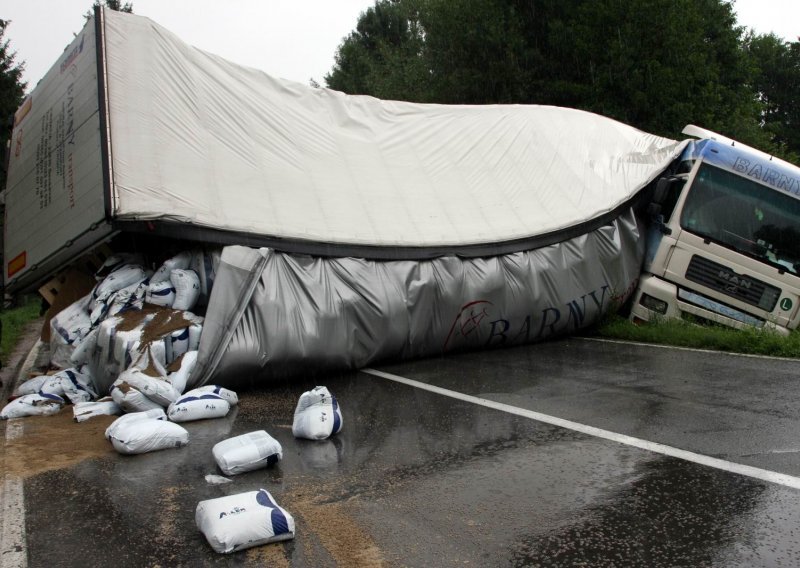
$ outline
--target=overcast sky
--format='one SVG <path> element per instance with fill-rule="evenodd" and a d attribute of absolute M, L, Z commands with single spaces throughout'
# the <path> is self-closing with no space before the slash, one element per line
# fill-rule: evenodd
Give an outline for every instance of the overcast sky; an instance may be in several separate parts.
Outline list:
<path fill-rule="evenodd" d="M 322 85 L 324 76 L 332 67 L 334 54 L 343 37 L 353 30 L 360 12 L 375 4 L 373 0 L 133 0 L 134 12 L 152 19 L 176 34 L 188 43 L 237 63 L 261 69 L 271 75 L 308 84 L 311 77 Z M 84 25 L 83 13 L 92 6 L 92 0 L 3 0 L 0 6 L 0 18 L 12 21 L 5 34 L 20 61 L 25 61 L 25 79 L 31 89 L 58 58 L 75 33 Z M 791 41 L 796 41 L 800 31 L 800 0 L 736 0 L 735 7 L 740 24 L 762 33 L 772 32 Z"/>

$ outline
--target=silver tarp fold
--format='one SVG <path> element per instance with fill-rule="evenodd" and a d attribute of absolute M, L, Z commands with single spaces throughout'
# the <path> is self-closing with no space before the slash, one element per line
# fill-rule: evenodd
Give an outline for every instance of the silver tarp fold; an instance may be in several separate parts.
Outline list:
<path fill-rule="evenodd" d="M 243 384 L 313 370 L 358 369 L 379 360 L 406 359 L 472 349 L 517 345 L 571 332 L 592 325 L 613 305 L 626 299 L 639 276 L 644 245 L 634 212 L 629 210 L 614 221 L 584 235 L 534 250 L 485 258 L 443 257 L 425 261 L 374 261 L 357 258 L 324 258 L 281 253 L 269 248 L 225 247 L 206 318 L 193 383 Z"/>

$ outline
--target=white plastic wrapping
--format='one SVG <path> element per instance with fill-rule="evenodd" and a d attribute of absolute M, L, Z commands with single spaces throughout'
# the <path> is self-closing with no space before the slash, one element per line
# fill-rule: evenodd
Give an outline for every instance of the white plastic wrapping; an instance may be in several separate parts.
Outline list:
<path fill-rule="evenodd" d="M 203 533 L 211 547 L 218 553 L 228 553 L 265 544 L 294 538 L 295 524 L 292 515 L 278 505 L 270 493 L 264 489 L 202 501 L 197 505 L 195 517 L 197 527 Z"/>
<path fill-rule="evenodd" d="M 52 394 L 44 394 L 36 393 L 24 395 L 9 402 L 0 412 L 0 419 L 4 420 L 14 418 L 18 418 L 28 416 L 39 416 L 56 414 L 63 408 L 64 401 L 60 396 Z"/>
<path fill-rule="evenodd" d="M 316 440 L 323 440 L 340 432 L 343 424 L 341 410 L 335 397 L 323 386 L 318 386 L 313 389 L 302 394 L 295 409 L 292 432 L 295 437 Z"/>
<path fill-rule="evenodd" d="M 216 462 L 220 469 L 227 475 L 234 475 L 275 465 L 282 457 L 282 449 L 280 443 L 265 431 L 260 430 L 224 440 L 216 444 L 212 450 Z"/>

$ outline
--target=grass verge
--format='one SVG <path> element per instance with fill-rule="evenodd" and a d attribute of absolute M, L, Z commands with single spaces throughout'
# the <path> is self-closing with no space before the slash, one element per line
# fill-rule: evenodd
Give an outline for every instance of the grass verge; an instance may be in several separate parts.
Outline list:
<path fill-rule="evenodd" d="M 13 308 L 0 310 L 0 322 L 2 322 L 2 330 L 0 334 L 0 360 L 4 365 L 8 363 L 8 359 L 25 326 L 30 322 L 39 317 L 41 303 L 37 296 L 24 297 L 19 306 Z"/>
<path fill-rule="evenodd" d="M 615 314 L 606 320 L 595 330 L 594 336 L 612 339 L 671 345 L 675 346 L 759 355 L 795 358 L 800 358 L 800 332 L 794 332 L 785 337 L 769 330 L 762 330 L 753 328 L 740 330 L 714 325 L 700 325 L 680 320 L 663 320 L 641 324 L 635 324 Z"/>

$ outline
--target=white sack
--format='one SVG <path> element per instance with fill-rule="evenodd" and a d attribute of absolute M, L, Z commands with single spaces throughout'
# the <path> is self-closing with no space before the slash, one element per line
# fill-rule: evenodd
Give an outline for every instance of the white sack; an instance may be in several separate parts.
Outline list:
<path fill-rule="evenodd" d="M 167 307 L 172 307 L 175 299 L 176 289 L 169 280 L 159 282 L 151 282 L 147 289 L 146 296 L 146 303 Z"/>
<path fill-rule="evenodd" d="M 114 428 L 109 437 L 114 449 L 121 454 L 138 454 L 173 448 L 177 448 L 187 445 L 189 440 L 188 432 L 180 426 L 171 422 L 157 419 L 143 419 L 121 424 Z"/>
<path fill-rule="evenodd" d="M 198 305 L 206 305 L 210 296 L 220 259 L 221 253 L 219 249 L 213 249 L 209 251 L 199 250 L 199 249 L 192 252 L 192 261 L 190 267 L 198 276 L 200 287 L 200 295 L 198 301 Z"/>
<path fill-rule="evenodd" d="M 318 386 L 313 389 L 302 394 L 295 411 L 292 432 L 295 437 L 316 440 L 325 439 L 337 433 L 341 430 L 343 422 L 340 408 L 336 399 L 325 386 Z"/>
<path fill-rule="evenodd" d="M 39 415 L 51 415 L 59 412 L 63 406 L 64 400 L 57 395 L 36 393 L 24 395 L 8 403 L 0 412 L 0 419 L 4 420 L 12 418 L 16 418 Z"/>
<path fill-rule="evenodd" d="M 213 394 L 218 396 L 229 402 L 232 407 L 238 404 L 238 396 L 236 392 L 217 385 L 206 385 L 204 386 L 198 387 L 186 392 L 184 396 L 199 396 L 207 394 Z"/>
<path fill-rule="evenodd" d="M 191 310 L 196 303 L 200 293 L 200 288 L 199 279 L 196 273 L 191 270 L 173 270 L 170 274 L 170 280 L 175 288 L 176 292 L 176 296 L 172 306 L 175 310 Z"/>
<path fill-rule="evenodd" d="M 127 310 L 142 310 L 148 288 L 144 279 L 143 281 L 135 283 L 114 293 L 109 299 L 110 305 L 107 313 L 107 317 L 116 315 Z"/>
<path fill-rule="evenodd" d="M 143 257 L 137 253 L 119 253 L 109 256 L 95 273 L 95 278 L 98 282 L 102 282 L 110 273 L 127 265 L 144 265 Z"/>
<path fill-rule="evenodd" d="M 73 344 L 87 335 L 91 328 L 91 322 L 87 308 L 89 295 L 75 302 L 61 311 L 52 318 L 50 323 L 51 333 L 51 337 L 57 338 L 64 344 Z"/>
<path fill-rule="evenodd" d="M 95 303 L 104 302 L 114 293 L 122 289 L 141 282 L 147 278 L 147 274 L 142 266 L 129 264 L 119 268 L 110 273 L 94 290 L 93 295 L 95 299 Z"/>
<path fill-rule="evenodd" d="M 151 284 L 156 283 L 169 282 L 171 272 L 175 270 L 183 270 L 189 268 L 192 261 L 192 253 L 188 251 L 184 251 L 173 257 L 165 261 L 153 275 L 150 280 Z"/>
<path fill-rule="evenodd" d="M 197 351 L 199 348 L 200 338 L 203 328 L 202 324 L 194 323 L 189 328 L 189 342 L 188 351 Z"/>
<path fill-rule="evenodd" d="M 278 506 L 273 497 L 264 488 L 260 490 L 202 501 L 197 506 L 195 517 L 197 527 L 203 533 L 211 547 L 218 553 L 228 553 L 260 545 L 294 538 L 295 526 L 293 517 L 284 509 Z"/>
<path fill-rule="evenodd" d="M 140 412 L 157 409 L 162 410 L 164 406 L 150 399 L 137 389 L 126 383 L 113 384 L 110 390 L 110 394 L 113 400 L 126 412 Z"/>
<path fill-rule="evenodd" d="M 50 322 L 50 361 L 52 365 L 59 367 L 66 367 L 70 365 L 70 359 L 74 350 L 74 345 L 85 337 L 91 331 L 92 323 L 87 307 L 89 295 L 72 304 L 54 316 Z"/>
<path fill-rule="evenodd" d="M 74 348 L 70 357 L 70 362 L 76 366 L 84 365 L 90 363 L 92 355 L 97 345 L 97 339 L 99 331 L 99 328 L 94 328 L 83 338 L 74 344 Z"/>
<path fill-rule="evenodd" d="M 180 360 L 179 370 L 168 374 L 168 379 L 177 392 L 183 393 L 194 369 L 197 359 L 198 352 L 196 350 L 185 353 Z"/>
<path fill-rule="evenodd" d="M 144 420 L 159 420 L 166 421 L 167 418 L 163 408 L 159 408 L 146 411 L 128 413 L 115 420 L 106 430 L 104 436 L 110 441 L 117 429 L 134 422 Z"/>
<path fill-rule="evenodd" d="M 148 345 L 144 352 L 140 352 L 136 351 L 137 355 L 128 369 L 135 368 L 144 371 L 151 376 L 156 376 L 162 379 L 166 380 L 168 374 L 164 362 L 164 343 L 161 341 L 157 341 Z"/>
<path fill-rule="evenodd" d="M 19 384 L 13 392 L 13 396 L 17 397 L 29 394 L 34 394 L 39 392 L 46 381 L 50 379 L 50 375 L 41 375 L 29 379 Z"/>
<path fill-rule="evenodd" d="M 96 300 L 93 304 L 93 308 L 89 316 L 90 322 L 92 327 L 96 327 L 100 323 L 107 318 L 112 302 L 108 297 L 104 300 Z"/>
<path fill-rule="evenodd" d="M 164 337 L 164 341 L 166 350 L 166 360 L 167 364 L 172 364 L 171 363 L 189 350 L 189 341 L 190 337 L 188 325 L 186 328 L 177 330 Z"/>
<path fill-rule="evenodd" d="M 215 394 L 207 393 L 197 393 L 197 395 L 186 393 L 168 407 L 167 414 L 170 420 L 174 422 L 184 422 L 196 420 L 219 418 L 226 416 L 230 410 L 230 404 L 224 399 Z"/>
<path fill-rule="evenodd" d="M 282 457 L 282 449 L 280 443 L 269 435 L 266 431 L 260 430 L 224 440 L 216 444 L 212 450 L 216 462 L 220 469 L 227 475 L 233 475 L 275 465 Z"/>
<path fill-rule="evenodd" d="M 78 402 L 87 402 L 98 397 L 94 387 L 91 372 L 87 366 L 83 366 L 79 368 L 74 367 L 60 371 L 48 377 L 40 387 L 41 394 L 53 394 L 68 398 L 74 404 Z"/>
<path fill-rule="evenodd" d="M 73 415 L 76 422 L 83 422 L 96 416 L 107 415 L 118 415 L 122 414 L 122 409 L 111 398 L 108 397 L 94 402 L 78 402 L 73 407 Z"/>
<path fill-rule="evenodd" d="M 164 407 L 168 406 L 179 398 L 180 395 L 165 378 L 159 378 L 151 376 L 147 374 L 139 368 L 133 367 L 122 372 L 118 379 L 114 382 L 114 386 L 119 387 L 126 385 L 135 389 L 152 401 Z"/>

